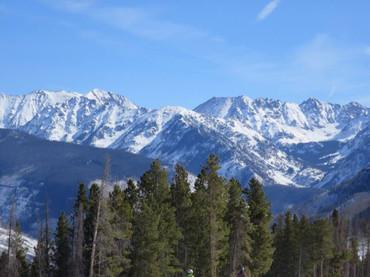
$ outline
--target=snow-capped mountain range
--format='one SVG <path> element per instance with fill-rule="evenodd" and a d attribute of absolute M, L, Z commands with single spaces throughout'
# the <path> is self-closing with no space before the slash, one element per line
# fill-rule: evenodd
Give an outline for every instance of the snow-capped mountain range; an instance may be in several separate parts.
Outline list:
<path fill-rule="evenodd" d="M 142 154 L 150 158 L 158 158 L 170 163 L 180 162 L 195 174 L 210 153 L 217 153 L 223 165 L 221 171 L 226 177 L 235 176 L 245 182 L 253 173 L 263 178 L 266 184 L 274 184 L 298 186 L 330 186 L 349 178 L 369 164 L 370 126 L 370 109 L 354 102 L 344 105 L 326 103 L 311 98 L 299 104 L 263 98 L 253 99 L 244 96 L 213 98 L 191 110 L 180 107 L 165 107 L 155 110 L 139 107 L 123 96 L 106 91 L 96 89 L 84 94 L 62 91 L 35 91 L 25 95 L 16 96 L 0 94 L 0 128 L 18 129 L 45 139 L 102 147 L 123 149 L 130 152 Z"/>

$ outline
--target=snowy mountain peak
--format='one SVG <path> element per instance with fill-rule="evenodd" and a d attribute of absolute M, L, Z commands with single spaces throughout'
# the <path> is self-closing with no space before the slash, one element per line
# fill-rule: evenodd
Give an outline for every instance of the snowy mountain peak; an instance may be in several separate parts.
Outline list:
<path fill-rule="evenodd" d="M 215 152 L 223 162 L 222 171 L 227 177 L 234 175 L 244 180 L 255 173 L 263 177 L 266 183 L 305 186 L 321 181 L 327 172 L 324 160 L 331 165 L 340 160 L 343 154 L 327 153 L 328 158 L 317 158 L 317 165 L 310 160 L 306 163 L 307 156 L 312 155 L 311 146 L 320 150 L 320 144 L 330 143 L 336 145 L 353 141 L 355 137 L 370 125 L 369 109 L 357 103 L 350 103 L 346 105 L 330 104 L 311 98 L 299 104 L 267 98 L 253 99 L 247 96 L 227 97 L 213 97 L 193 110 L 189 110 L 183 107 L 169 106 L 154 110 L 138 107 L 124 96 L 96 88 L 86 94 L 72 92 L 39 90 L 26 95 L 14 96 L 0 95 L 0 128 L 18 129 L 45 139 L 70 142 L 101 147 L 118 148 L 174 163 L 179 162 L 196 172 L 207 155 Z M 307 153 L 302 156 L 301 144 L 307 145 Z M 292 151 L 298 146 L 297 152 Z"/>
<path fill-rule="evenodd" d="M 85 97 L 91 100 L 94 100 L 101 104 L 107 103 L 111 101 L 113 101 L 125 108 L 130 109 L 138 109 L 139 107 L 133 103 L 126 97 L 121 95 L 115 94 L 109 91 L 99 89 L 95 88 L 87 93 Z"/>

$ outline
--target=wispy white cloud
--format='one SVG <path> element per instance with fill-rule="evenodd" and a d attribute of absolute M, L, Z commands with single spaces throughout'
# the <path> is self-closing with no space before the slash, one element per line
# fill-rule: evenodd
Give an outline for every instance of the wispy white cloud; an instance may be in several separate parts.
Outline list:
<path fill-rule="evenodd" d="M 201 31 L 192 27 L 156 18 L 145 10 L 137 8 L 125 7 L 107 7 L 95 10 L 94 14 L 91 14 L 92 17 L 105 23 L 140 37 L 156 40 L 161 40 L 174 38 L 189 39 L 203 38 L 209 35 L 205 32 Z"/>
<path fill-rule="evenodd" d="M 145 9 L 138 7 L 132 7 L 120 5 L 118 6 L 107 5 L 95 0 L 62 0 L 58 1 L 46 0 L 40 0 L 55 8 L 61 9 L 67 12 L 76 13 L 89 18 L 106 25 L 113 27 L 142 38 L 155 40 L 178 39 L 182 40 L 193 39 L 208 39 L 211 41 L 222 41 L 222 39 L 216 36 L 212 36 L 206 32 L 193 27 L 163 19 Z"/>
<path fill-rule="evenodd" d="M 268 3 L 268 4 L 264 6 L 260 12 L 258 13 L 257 18 L 258 21 L 261 21 L 265 19 L 270 15 L 271 15 L 273 11 L 277 8 L 280 3 L 280 0 L 273 0 Z"/>
<path fill-rule="evenodd" d="M 318 34 L 310 40 L 293 50 L 274 57 L 261 54 L 257 55 L 253 54 L 225 61 L 231 72 L 243 79 L 248 86 L 259 88 L 259 91 L 268 91 L 272 88 L 280 93 L 284 93 L 289 97 L 293 95 L 301 95 L 301 97 L 316 96 L 334 102 L 359 99 L 357 100 L 362 101 L 361 97 L 366 91 L 370 91 L 370 66 L 366 61 L 363 47 L 356 45 L 349 45 L 336 40 L 325 34 Z"/>
<path fill-rule="evenodd" d="M 370 91 L 370 66 L 366 55 L 370 53 L 370 48 L 363 45 L 353 45 L 336 40 L 326 34 L 319 34 L 293 49 L 281 50 L 278 56 L 273 56 L 268 53 L 258 52 L 252 53 L 243 47 L 231 45 L 221 39 L 194 27 L 167 20 L 162 15 L 140 7 L 116 6 L 102 5 L 100 1 L 78 0 L 78 5 L 70 4 L 70 0 L 59 1 L 65 2 L 63 6 L 57 6 L 68 12 L 72 12 L 106 26 L 110 26 L 122 31 L 122 34 L 128 34 L 152 41 L 157 40 L 186 51 L 186 53 L 209 62 L 217 66 L 226 74 L 231 74 L 240 81 L 248 88 L 256 89 L 256 93 L 272 94 L 271 89 L 278 90 L 280 94 L 293 95 L 300 95 L 302 99 L 307 96 L 316 96 L 337 102 L 337 98 L 343 101 L 356 99 Z M 83 33 L 85 37 L 99 41 L 103 44 L 115 47 L 122 44 L 122 36 L 112 38 L 110 33 L 102 33 L 97 29 L 93 31 Z M 259 20 L 263 20 L 274 11 L 279 4 L 279 0 L 273 0 L 258 15 Z M 50 2 L 52 0 L 41 0 Z"/>

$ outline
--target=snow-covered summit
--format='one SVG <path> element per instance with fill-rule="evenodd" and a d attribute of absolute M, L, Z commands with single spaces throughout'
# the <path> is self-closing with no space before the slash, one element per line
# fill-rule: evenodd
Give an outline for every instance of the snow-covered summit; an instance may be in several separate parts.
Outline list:
<path fill-rule="evenodd" d="M 119 106 L 132 110 L 141 108 L 135 104 L 130 101 L 127 97 L 117 94 L 112 93 L 112 92 L 99 89 L 94 89 L 85 94 L 84 96 L 89 99 L 94 100 L 96 100 L 98 103 L 103 104 L 112 101 L 116 102 Z"/>
<path fill-rule="evenodd" d="M 235 175 L 245 180 L 254 173 L 263 177 L 268 184 L 277 184 L 307 186 L 320 182 L 331 168 L 324 161 L 332 167 L 339 158 L 340 149 L 332 148 L 329 152 L 320 146 L 334 141 L 337 148 L 350 142 L 369 126 L 370 118 L 369 109 L 355 102 L 344 105 L 327 103 L 311 98 L 299 104 L 266 98 L 253 99 L 246 96 L 230 97 L 214 97 L 192 110 L 181 107 L 170 106 L 152 110 L 134 104 L 127 97 L 100 89 L 95 89 L 85 94 L 75 92 L 38 90 L 25 95 L 13 96 L 0 94 L 0 127 L 21 130 L 45 139 L 70 142 L 100 147 L 119 148 L 134 153 L 140 153 L 152 158 L 159 158 L 173 163 L 180 162 L 196 172 L 210 153 L 218 153 L 222 162 L 222 172 L 227 176 Z M 308 147 L 296 146 L 302 143 Z"/>
<path fill-rule="evenodd" d="M 339 136 L 343 139 L 346 137 L 341 132 L 354 122 L 360 119 L 364 121 L 369 120 L 369 109 L 354 102 L 346 105 L 342 105 L 326 103 L 313 98 L 310 98 L 298 105 L 298 104 L 266 98 L 261 98 L 253 99 L 243 96 L 236 97 L 215 97 L 195 108 L 197 112 L 214 117 L 236 120 L 243 124 L 252 128 L 277 143 L 293 143 L 317 141 L 321 141 L 333 139 Z"/>

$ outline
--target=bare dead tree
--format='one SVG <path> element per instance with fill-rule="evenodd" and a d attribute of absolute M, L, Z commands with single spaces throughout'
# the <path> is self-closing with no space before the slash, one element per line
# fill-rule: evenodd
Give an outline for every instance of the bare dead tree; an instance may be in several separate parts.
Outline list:
<path fill-rule="evenodd" d="M 15 197 L 12 201 L 12 203 L 9 214 L 8 236 L 8 244 L 7 261 L 8 263 L 7 268 L 7 272 L 9 276 L 17 276 L 17 271 L 18 273 L 17 266 L 16 255 L 16 251 L 14 243 L 14 238 L 13 238 L 15 230 L 16 222 L 16 214 L 15 216 L 16 210 L 16 204 Z"/>
<path fill-rule="evenodd" d="M 93 277 L 94 275 L 94 270 L 95 260 L 97 245 L 97 241 L 99 226 L 100 216 L 101 212 L 102 200 L 104 196 L 104 190 L 110 176 L 110 165 L 111 159 L 109 155 L 106 159 L 104 167 L 104 172 L 101 185 L 99 192 L 99 196 L 97 205 L 97 213 L 94 228 L 92 246 L 92 247 L 89 272 L 89 277 Z"/>

